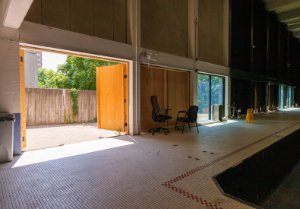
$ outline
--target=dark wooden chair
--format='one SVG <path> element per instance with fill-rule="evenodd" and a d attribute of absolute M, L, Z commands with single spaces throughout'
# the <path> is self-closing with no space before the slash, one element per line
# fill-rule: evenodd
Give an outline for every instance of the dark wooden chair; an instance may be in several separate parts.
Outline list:
<path fill-rule="evenodd" d="M 191 128 L 190 124 L 196 124 L 194 125 L 198 128 L 197 129 L 198 134 L 199 132 L 197 121 L 198 111 L 198 106 L 197 106 L 194 105 L 189 107 L 188 111 L 180 111 L 178 112 L 176 121 L 175 130 L 177 130 L 177 128 L 182 126 L 182 133 L 184 132 L 185 124 L 187 123 L 190 130 Z M 181 123 L 181 125 L 178 124 Z"/>
<path fill-rule="evenodd" d="M 161 130 L 164 131 L 164 132 L 166 136 L 168 132 L 169 134 L 169 129 L 165 127 L 164 127 L 167 123 L 168 120 L 172 118 L 172 117 L 168 115 L 168 111 L 171 109 L 166 109 L 164 112 L 164 114 L 161 114 L 161 110 L 158 103 L 157 98 L 157 96 L 151 96 L 152 112 L 152 120 L 158 123 L 163 124 L 161 126 L 154 128 L 149 129 L 149 132 L 151 132 L 153 136 L 155 132 L 160 132 Z"/>

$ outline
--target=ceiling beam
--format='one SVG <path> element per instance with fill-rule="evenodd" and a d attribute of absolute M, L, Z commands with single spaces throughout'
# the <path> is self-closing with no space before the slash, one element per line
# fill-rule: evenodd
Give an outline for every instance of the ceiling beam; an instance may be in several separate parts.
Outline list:
<path fill-rule="evenodd" d="M 3 0 L 3 15 L 4 13 L 3 20 L 3 25 L 6 27 L 17 29 L 19 28 L 23 21 L 33 1 L 34 0 Z"/>
<path fill-rule="evenodd" d="M 293 31 L 293 35 L 296 37 L 299 37 L 300 35 L 300 31 L 296 31 L 294 33 Z"/>
<path fill-rule="evenodd" d="M 300 23 L 295 23 L 297 24 L 288 25 L 288 30 L 293 31 L 299 31 L 300 29 Z"/>
<path fill-rule="evenodd" d="M 291 22 L 297 20 L 299 20 L 300 18 L 300 7 L 289 11 L 288 11 L 280 13 L 279 13 L 278 17 L 279 15 L 279 20 L 283 22 L 287 22 L 285 23 Z"/>
<path fill-rule="evenodd" d="M 300 7 L 300 1 L 298 0 L 266 0 L 266 5 L 268 10 L 277 12 L 278 13 L 284 12 L 287 11 Z"/>
<path fill-rule="evenodd" d="M 300 22 L 300 17 L 298 18 L 296 18 L 292 20 L 285 21 L 284 23 L 289 26 L 290 25 L 296 24 Z"/>

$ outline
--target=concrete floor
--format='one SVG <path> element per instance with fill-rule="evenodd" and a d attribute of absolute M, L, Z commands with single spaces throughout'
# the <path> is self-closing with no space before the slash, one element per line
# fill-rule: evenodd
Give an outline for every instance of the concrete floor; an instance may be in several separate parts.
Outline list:
<path fill-rule="evenodd" d="M 114 131 L 106 130 L 97 128 L 97 123 L 85 123 L 81 124 L 74 124 L 58 125 L 36 126 L 27 127 L 26 131 L 27 143 L 26 150 L 34 150 L 70 144 L 94 140 L 101 138 L 114 137 L 119 135 L 121 133 Z"/>
<path fill-rule="evenodd" d="M 199 135 L 195 129 L 182 133 L 173 131 L 167 136 L 162 134 L 153 136 L 149 134 L 137 136 L 122 136 L 117 138 L 103 139 L 41 150 L 25 152 L 22 156 L 15 158 L 13 162 L 0 165 L 0 208 L 87 208 L 142 208 L 151 208 L 155 209 L 164 208 L 180 209 L 185 208 L 194 209 L 228 209 L 251 208 L 251 207 L 223 195 L 213 181 L 212 177 L 233 166 L 254 153 L 275 142 L 292 132 L 300 128 L 300 110 L 272 113 L 256 116 L 254 123 L 248 124 L 241 120 L 207 125 L 199 128 Z"/>

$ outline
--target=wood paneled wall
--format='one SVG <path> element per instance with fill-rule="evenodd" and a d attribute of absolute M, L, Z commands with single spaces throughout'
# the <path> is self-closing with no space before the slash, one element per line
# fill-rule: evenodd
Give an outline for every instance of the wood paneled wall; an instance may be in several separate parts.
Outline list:
<path fill-rule="evenodd" d="M 187 72 L 173 71 L 167 71 L 167 100 L 168 108 L 170 108 L 170 114 L 172 118 L 169 122 L 169 124 L 175 124 L 178 111 L 183 110 L 187 110 L 189 106 L 189 101 L 190 97 L 189 90 L 189 73 Z"/>
<path fill-rule="evenodd" d="M 150 99 L 152 95 L 156 95 L 158 99 L 158 102 L 162 111 L 167 108 L 172 109 L 169 111 L 169 115 L 172 116 L 172 120 L 169 121 L 169 125 L 174 124 L 176 119 L 177 113 L 180 110 L 187 110 L 189 106 L 190 91 L 189 90 L 189 72 L 181 71 L 177 71 L 166 69 L 151 67 L 142 66 L 141 69 L 141 126 L 142 130 L 146 130 L 159 125 L 152 120 L 152 108 L 151 104 Z"/>
<path fill-rule="evenodd" d="M 152 112 L 152 108 L 151 104 L 150 99 L 152 95 L 156 95 L 161 109 L 163 109 L 167 108 L 166 104 L 164 102 L 165 93 L 164 92 L 164 87 L 165 89 L 164 82 L 165 78 L 163 69 L 157 69 L 149 68 L 142 66 L 141 71 L 141 122 L 141 126 L 142 130 L 156 126 L 155 125 L 155 121 L 154 123 L 151 116 Z"/>

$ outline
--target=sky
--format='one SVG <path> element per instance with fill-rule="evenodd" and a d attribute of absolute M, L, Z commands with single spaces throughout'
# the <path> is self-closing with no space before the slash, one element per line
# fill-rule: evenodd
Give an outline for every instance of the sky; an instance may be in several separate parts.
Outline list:
<path fill-rule="evenodd" d="M 67 56 L 67 55 L 60 54 L 48 52 L 42 52 L 42 67 L 44 68 L 51 69 L 56 71 L 57 70 L 57 66 L 61 64 L 64 64 L 66 60 Z"/>

